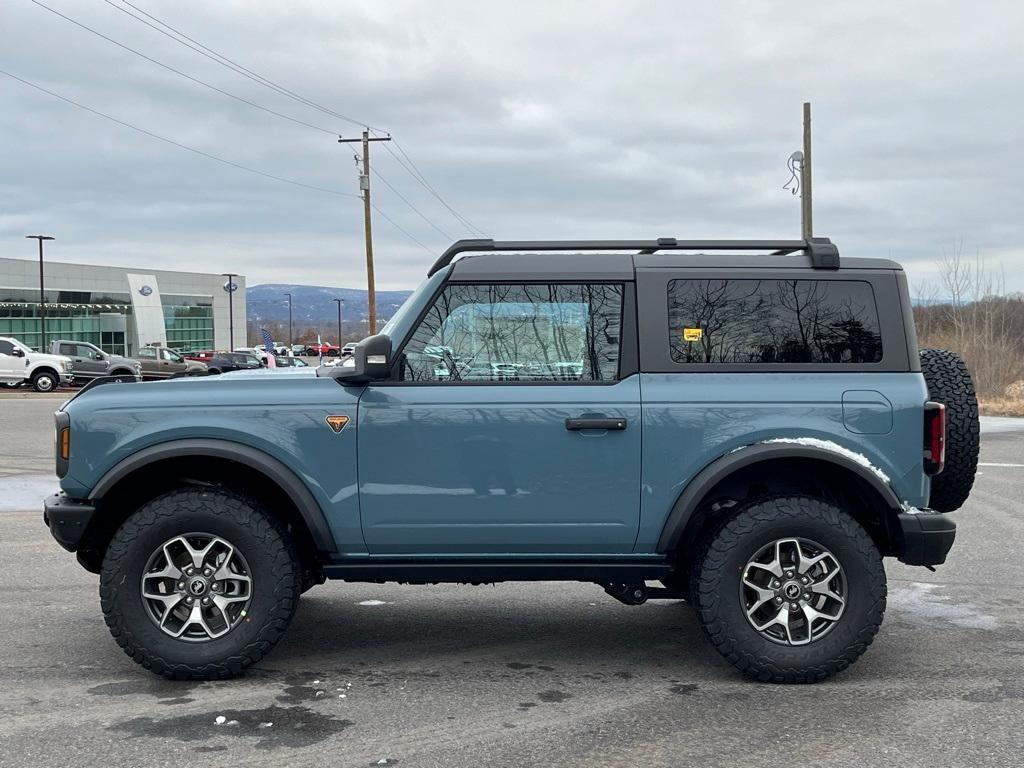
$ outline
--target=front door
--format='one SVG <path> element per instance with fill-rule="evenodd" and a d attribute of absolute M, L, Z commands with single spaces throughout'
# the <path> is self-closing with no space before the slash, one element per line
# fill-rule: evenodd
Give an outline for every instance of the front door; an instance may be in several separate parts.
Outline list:
<path fill-rule="evenodd" d="M 619 376 L 624 284 L 449 284 L 420 322 L 400 356 L 395 380 L 369 385 L 360 399 L 358 415 L 359 487 L 364 538 L 371 554 L 610 554 L 631 552 L 637 535 L 640 499 L 640 395 L 638 375 Z"/>
<path fill-rule="evenodd" d="M 24 380 L 26 366 L 24 357 L 18 357 L 14 355 L 14 346 L 11 342 L 0 339 L 0 380 L 11 381 L 20 381 Z"/>

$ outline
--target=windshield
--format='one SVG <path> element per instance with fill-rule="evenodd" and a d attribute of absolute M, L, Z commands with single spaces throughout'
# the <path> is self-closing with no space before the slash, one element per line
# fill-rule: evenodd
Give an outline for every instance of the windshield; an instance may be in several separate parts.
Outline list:
<path fill-rule="evenodd" d="M 427 278 L 413 291 L 383 327 L 377 332 L 393 336 L 395 329 L 400 326 L 406 316 L 412 307 L 416 304 L 415 300 L 426 284 L 430 282 L 430 278 Z"/>
<path fill-rule="evenodd" d="M 20 349 L 27 354 L 31 353 L 32 351 L 31 349 L 19 341 L 12 339 L 11 338 L 11 342 L 13 346 Z"/>

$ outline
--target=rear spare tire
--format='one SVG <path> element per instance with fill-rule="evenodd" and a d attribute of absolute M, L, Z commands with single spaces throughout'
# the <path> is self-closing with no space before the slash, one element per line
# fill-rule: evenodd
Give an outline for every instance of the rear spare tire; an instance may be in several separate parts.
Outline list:
<path fill-rule="evenodd" d="M 979 456 L 980 430 L 978 406 L 974 385 L 966 364 L 957 354 L 947 350 L 925 348 L 920 350 L 921 367 L 927 386 L 930 400 L 944 405 L 946 409 L 945 467 L 942 472 L 932 478 L 929 507 L 941 512 L 951 512 L 961 507 L 968 497 L 974 482 Z"/>

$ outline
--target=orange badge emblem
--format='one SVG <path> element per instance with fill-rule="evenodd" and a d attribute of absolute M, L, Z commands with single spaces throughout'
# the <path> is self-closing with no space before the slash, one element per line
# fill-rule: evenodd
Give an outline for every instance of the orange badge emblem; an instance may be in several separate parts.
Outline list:
<path fill-rule="evenodd" d="M 342 415 L 330 415 L 325 418 L 327 423 L 335 433 L 340 433 L 349 421 L 349 417 Z"/>

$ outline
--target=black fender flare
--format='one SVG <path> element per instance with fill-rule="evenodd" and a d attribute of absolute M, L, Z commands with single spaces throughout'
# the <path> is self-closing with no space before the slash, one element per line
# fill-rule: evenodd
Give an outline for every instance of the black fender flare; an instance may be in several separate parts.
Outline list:
<path fill-rule="evenodd" d="M 204 456 L 227 459 L 246 466 L 259 472 L 278 485 L 292 500 L 306 525 L 317 548 L 324 552 L 335 552 L 337 547 L 322 509 L 304 482 L 285 464 L 261 450 L 250 446 L 228 440 L 197 438 L 173 440 L 144 448 L 123 459 L 106 472 L 93 488 L 89 496 L 89 500 L 99 500 L 123 478 L 143 467 L 167 459 L 195 456 Z"/>
<path fill-rule="evenodd" d="M 657 552 L 668 552 L 676 547 L 699 503 L 714 486 L 738 470 L 754 464 L 775 459 L 811 459 L 827 462 L 851 472 L 867 483 L 885 502 L 894 513 L 902 509 L 899 498 L 890 486 L 876 471 L 841 453 L 816 446 L 785 442 L 774 443 L 758 443 L 741 448 L 721 456 L 706 466 L 691 479 L 675 502 L 663 528 L 657 547 Z"/>

